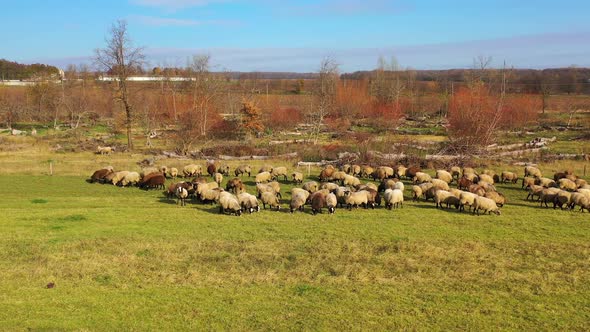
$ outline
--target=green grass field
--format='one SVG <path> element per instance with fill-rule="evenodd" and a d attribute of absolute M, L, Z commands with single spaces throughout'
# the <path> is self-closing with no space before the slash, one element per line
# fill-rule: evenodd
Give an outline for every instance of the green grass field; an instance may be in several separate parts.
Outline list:
<path fill-rule="evenodd" d="M 435 210 L 433 202 L 406 203 L 401 210 L 337 210 L 336 215 L 299 213 L 265 211 L 239 217 L 220 215 L 216 205 L 188 204 L 185 208 L 165 199 L 161 192 L 86 183 L 83 176 L 41 176 L 0 174 L 0 233 L 0 329 L 5 330 L 395 330 L 590 330 L 590 214 L 546 209 L 525 201 L 520 185 L 502 185 L 498 188 L 508 196 L 509 204 L 502 209 L 502 216 L 474 216 L 449 210 Z M 291 186 L 283 185 L 283 192 L 288 192 Z"/>

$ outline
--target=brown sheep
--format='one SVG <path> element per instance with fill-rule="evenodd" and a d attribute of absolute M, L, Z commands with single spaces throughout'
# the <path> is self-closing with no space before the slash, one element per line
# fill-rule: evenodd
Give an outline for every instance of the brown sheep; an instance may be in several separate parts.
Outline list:
<path fill-rule="evenodd" d="M 417 166 L 410 166 L 406 171 L 406 177 L 409 179 L 413 179 L 416 175 L 416 173 L 421 172 L 421 168 Z"/>
<path fill-rule="evenodd" d="M 90 183 L 99 182 L 103 180 L 106 176 L 113 172 L 112 168 L 104 168 L 106 169 L 101 169 L 94 172 L 91 176 L 89 180 Z"/>
<path fill-rule="evenodd" d="M 322 208 L 323 208 L 327 207 L 326 200 L 326 196 L 324 192 L 319 191 L 314 193 L 313 193 L 310 198 L 312 209 L 312 214 L 322 213 L 321 212 Z"/>
<path fill-rule="evenodd" d="M 207 173 L 211 176 L 213 177 L 216 172 L 217 174 L 217 167 L 213 163 L 207 165 Z"/>
<path fill-rule="evenodd" d="M 463 176 L 458 180 L 458 184 L 457 188 L 463 190 L 467 190 L 473 183 L 472 181 Z"/>
<path fill-rule="evenodd" d="M 138 185 L 139 188 L 147 190 L 152 189 L 164 189 L 165 187 L 164 185 L 166 180 L 163 174 L 159 173 L 154 173 L 147 175 Z"/>

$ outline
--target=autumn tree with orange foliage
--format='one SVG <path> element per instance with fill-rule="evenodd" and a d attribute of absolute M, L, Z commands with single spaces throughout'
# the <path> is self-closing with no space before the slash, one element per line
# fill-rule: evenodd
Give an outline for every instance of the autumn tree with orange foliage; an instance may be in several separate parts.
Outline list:
<path fill-rule="evenodd" d="M 242 109 L 240 110 L 241 118 L 241 124 L 242 128 L 247 135 L 255 135 L 255 136 L 264 131 L 264 126 L 260 118 L 261 111 L 253 102 L 249 101 L 244 101 Z"/>

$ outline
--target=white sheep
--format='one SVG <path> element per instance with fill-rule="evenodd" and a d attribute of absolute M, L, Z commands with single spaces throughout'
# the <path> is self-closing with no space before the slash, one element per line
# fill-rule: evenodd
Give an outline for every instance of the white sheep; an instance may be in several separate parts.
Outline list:
<path fill-rule="evenodd" d="M 538 185 L 540 185 L 546 188 L 552 187 L 556 188 L 557 187 L 557 183 L 552 179 L 544 177 L 537 177 L 535 180 L 535 184 Z"/>
<path fill-rule="evenodd" d="M 414 177 L 413 180 L 413 181 L 415 184 L 419 184 L 432 181 L 432 177 L 428 174 L 423 172 L 417 172 Z"/>
<path fill-rule="evenodd" d="M 302 187 L 303 189 L 309 191 L 307 192 L 313 193 L 318 190 L 319 190 L 319 186 L 317 182 L 313 181 L 309 181 L 309 182 L 304 183 Z"/>
<path fill-rule="evenodd" d="M 479 215 L 479 211 L 481 210 L 485 213 L 491 214 L 493 212 L 498 215 L 502 214 L 501 213 L 495 201 L 491 199 L 485 197 L 477 196 L 475 198 L 473 207 L 474 209 L 473 213 Z"/>
<path fill-rule="evenodd" d="M 287 169 L 286 167 L 274 167 L 270 173 L 271 175 L 272 180 L 276 180 L 281 176 L 283 176 L 285 181 L 287 181 L 288 180 Z"/>
<path fill-rule="evenodd" d="M 442 205 L 447 197 L 451 196 L 455 197 L 448 191 L 444 190 L 437 190 L 434 195 L 434 199 L 437 208 L 443 208 L 443 205 Z"/>
<path fill-rule="evenodd" d="M 402 165 L 398 165 L 395 170 L 394 175 L 396 177 L 399 179 L 403 178 L 401 177 L 406 177 L 406 175 L 407 167 L 406 167 Z"/>
<path fill-rule="evenodd" d="M 501 182 L 503 183 L 510 182 L 514 184 L 515 183 L 518 181 L 518 176 L 516 173 L 508 171 L 503 171 L 501 174 Z"/>
<path fill-rule="evenodd" d="M 276 194 L 272 192 L 263 192 L 261 195 L 261 199 L 263 206 L 264 209 L 266 209 L 266 205 L 269 205 L 269 208 L 277 207 L 276 208 L 278 212 L 280 209 L 280 203 L 278 198 Z"/>
<path fill-rule="evenodd" d="M 242 209 L 236 196 L 228 192 L 223 192 L 224 194 L 219 196 L 219 207 L 220 213 L 225 213 L 225 211 L 229 211 L 233 213 L 237 216 L 240 216 L 242 213 Z"/>
<path fill-rule="evenodd" d="M 183 167 L 183 175 L 186 177 L 197 176 L 201 176 L 203 172 L 202 171 L 202 165 L 190 164 Z"/>
<path fill-rule="evenodd" d="M 488 174 L 481 174 L 479 177 L 479 182 L 483 182 L 488 183 L 493 185 L 494 183 L 493 176 L 492 176 Z"/>
<path fill-rule="evenodd" d="M 188 190 L 181 186 L 177 186 L 175 192 L 175 194 L 177 198 L 177 204 L 180 203 L 182 207 L 186 205 L 186 199 L 188 196 Z"/>
<path fill-rule="evenodd" d="M 110 147 L 104 147 L 98 146 L 97 149 L 97 154 L 106 155 L 110 155 L 115 149 L 116 148 Z"/>
<path fill-rule="evenodd" d="M 262 173 L 258 173 L 255 178 L 255 182 L 258 184 L 259 183 L 265 183 L 270 181 L 272 177 L 270 172 L 260 172 Z"/>
<path fill-rule="evenodd" d="M 213 177 L 214 177 L 214 181 L 220 185 L 223 180 L 223 175 L 221 173 L 217 172 L 216 172 Z"/>
<path fill-rule="evenodd" d="M 330 191 L 331 192 L 335 190 L 339 187 L 338 184 L 329 182 L 325 183 L 322 183 L 320 188 L 322 189 L 326 189 Z"/>
<path fill-rule="evenodd" d="M 396 208 L 399 206 L 403 207 L 404 196 L 403 195 L 403 191 L 402 191 L 398 189 L 386 189 L 383 196 L 385 204 L 385 207 L 391 210 L 391 209 L 395 207 Z"/>
<path fill-rule="evenodd" d="M 338 187 L 334 192 L 335 195 L 339 204 L 340 204 L 340 207 L 343 207 L 344 204 L 346 204 L 346 196 L 352 191 L 347 187 Z"/>
<path fill-rule="evenodd" d="M 291 196 L 300 195 L 302 195 L 305 199 L 306 202 L 308 198 L 311 194 L 310 192 L 304 189 L 300 188 L 292 188 L 291 191 Z"/>
<path fill-rule="evenodd" d="M 175 179 L 178 175 L 178 169 L 173 167 L 172 166 L 169 170 L 168 174 L 170 178 Z"/>
<path fill-rule="evenodd" d="M 542 173 L 537 167 L 531 166 L 526 166 L 524 170 L 524 175 L 525 177 L 529 176 L 534 177 L 542 177 Z"/>
<path fill-rule="evenodd" d="M 460 199 L 460 209 L 461 211 L 465 209 L 465 206 L 470 206 L 470 211 L 474 204 L 475 198 L 479 196 L 475 194 L 470 192 L 469 192 L 464 191 L 460 193 L 459 201 Z"/>
<path fill-rule="evenodd" d="M 198 183 L 196 189 L 196 196 L 198 197 L 202 200 L 203 193 L 207 191 L 212 189 L 219 188 L 219 185 L 215 182 L 210 182 L 206 183 Z"/>
<path fill-rule="evenodd" d="M 141 178 L 139 173 L 137 172 L 130 172 L 126 174 L 120 182 L 120 185 L 123 186 L 134 185 L 140 182 Z"/>
<path fill-rule="evenodd" d="M 348 175 L 346 172 L 342 171 L 337 171 L 332 174 L 332 181 L 338 181 L 342 183 L 344 180 L 346 175 Z"/>
<path fill-rule="evenodd" d="M 293 172 L 292 175 L 292 179 L 293 183 L 302 183 L 304 178 L 304 177 L 303 173 L 299 172 Z"/>
<path fill-rule="evenodd" d="M 307 200 L 309 194 L 310 193 L 306 191 L 304 192 L 308 194 L 307 195 L 301 192 L 299 192 L 295 194 L 293 194 L 290 203 L 290 212 L 292 213 L 296 210 L 304 211 L 304 206 Z"/>
<path fill-rule="evenodd" d="M 112 177 L 111 182 L 114 185 L 116 185 L 123 180 L 124 177 L 128 174 L 129 174 L 129 171 L 118 171 L 120 172 L 115 172 L 114 176 Z"/>
<path fill-rule="evenodd" d="M 367 208 L 368 200 L 368 192 L 364 191 L 359 191 L 357 192 L 349 192 L 346 197 L 345 201 L 349 210 L 351 210 L 354 205 L 355 208 L 361 205 L 366 208 Z"/>
<path fill-rule="evenodd" d="M 448 184 L 446 181 L 439 179 L 432 179 L 431 182 L 435 188 L 447 191 L 450 189 Z"/>
<path fill-rule="evenodd" d="M 453 181 L 453 177 L 451 173 L 450 173 L 445 170 L 437 170 L 436 173 L 435 178 L 443 181 L 449 184 Z"/>
<path fill-rule="evenodd" d="M 580 206 L 580 211 L 584 212 L 582 211 L 585 209 L 590 212 L 590 200 L 587 196 L 582 193 L 577 192 L 572 194 L 570 203 L 569 204 L 569 208 L 572 209 L 576 206 Z"/>
<path fill-rule="evenodd" d="M 326 205 L 330 214 L 334 214 L 337 206 L 338 202 L 336 195 L 334 193 L 330 193 L 328 194 L 327 194 L 325 199 L 326 203 Z"/>
<path fill-rule="evenodd" d="M 343 185 L 357 188 L 356 187 L 360 186 L 361 183 L 359 179 L 353 176 L 347 174 L 344 179 L 343 181 Z"/>
<path fill-rule="evenodd" d="M 250 213 L 260 211 L 259 204 L 257 199 L 254 195 L 244 192 L 237 195 L 238 200 L 242 209 L 247 211 Z"/>
<path fill-rule="evenodd" d="M 461 168 L 458 166 L 452 166 L 450 170 L 450 173 L 453 177 L 458 179 L 460 177 L 461 173 Z"/>
<path fill-rule="evenodd" d="M 559 188 L 563 190 L 574 191 L 576 191 L 578 187 L 575 182 L 570 180 L 566 178 L 561 178 L 563 179 L 559 179 L 558 184 L 559 184 Z"/>

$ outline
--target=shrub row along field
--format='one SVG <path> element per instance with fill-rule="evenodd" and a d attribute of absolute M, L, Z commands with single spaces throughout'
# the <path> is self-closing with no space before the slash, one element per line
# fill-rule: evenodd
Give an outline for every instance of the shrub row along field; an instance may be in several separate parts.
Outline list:
<path fill-rule="evenodd" d="M 526 199 L 528 193 L 519 183 L 494 184 L 507 200 L 500 216 L 476 216 L 453 209 L 438 210 L 433 202 L 411 201 L 411 181 L 406 179 L 404 208 L 339 210 L 333 215 L 263 211 L 238 217 L 219 213 L 219 206 L 188 201 L 184 208 L 165 196 L 162 190 L 149 191 L 86 183 L 87 176 L 0 176 L 0 205 L 4 216 L 0 220 L 0 229 L 4 235 L 0 250 L 2 310 L 0 315 L 4 329 L 213 329 L 355 329 L 479 329 L 492 326 L 508 329 L 588 330 L 590 313 L 590 214 L 542 207 Z M 282 205 L 289 206 L 293 184 L 281 178 Z M 242 179 L 247 192 L 255 194 L 255 173 Z M 318 181 L 316 172 L 302 181 Z M 179 181 L 167 179 L 166 186 Z M 224 188 L 231 176 L 221 183 Z"/>

